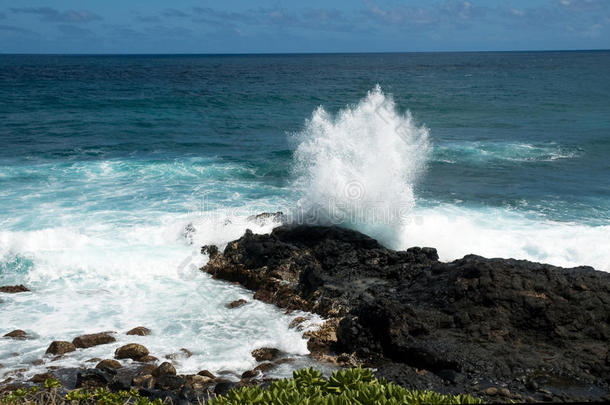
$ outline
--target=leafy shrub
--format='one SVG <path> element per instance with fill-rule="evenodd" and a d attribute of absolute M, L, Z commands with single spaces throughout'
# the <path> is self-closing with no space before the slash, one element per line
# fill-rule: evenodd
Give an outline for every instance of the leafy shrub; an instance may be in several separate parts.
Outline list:
<path fill-rule="evenodd" d="M 85 389 L 78 389 L 70 391 L 64 398 L 57 393 L 57 389 L 62 387 L 58 379 L 47 379 L 44 383 L 45 391 L 39 391 L 38 387 L 33 387 L 26 389 L 17 389 L 0 398 L 0 405 L 56 405 L 69 403 L 74 404 L 124 405 L 162 405 L 164 402 L 159 399 L 152 401 L 145 397 L 141 397 L 137 390 L 111 392 L 104 388 L 99 388 L 92 392 Z"/>
<path fill-rule="evenodd" d="M 483 402 L 468 395 L 444 395 L 430 391 L 411 391 L 383 379 L 379 380 L 375 378 L 371 370 L 358 367 L 334 372 L 329 378 L 325 379 L 320 371 L 309 368 L 293 372 L 293 379 L 285 379 L 273 382 L 268 388 L 264 389 L 256 386 L 230 390 L 225 397 L 219 396 L 211 401 L 211 405 L 266 404 L 305 405 L 377 405 L 420 404 L 475 404 Z"/>

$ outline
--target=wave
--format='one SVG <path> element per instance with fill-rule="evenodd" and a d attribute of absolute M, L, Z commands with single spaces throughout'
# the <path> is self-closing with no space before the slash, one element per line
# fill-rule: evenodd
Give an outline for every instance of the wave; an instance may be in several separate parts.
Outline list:
<path fill-rule="evenodd" d="M 403 114 L 398 112 L 392 97 L 384 94 L 378 85 L 367 96 L 356 105 L 345 108 L 333 116 L 320 106 L 307 121 L 304 130 L 295 135 L 298 145 L 294 154 L 294 188 L 300 197 L 292 214 L 294 220 L 324 224 L 333 223 L 355 228 L 374 237 L 392 247 L 402 226 L 401 220 L 414 206 L 413 186 L 425 167 L 429 151 L 428 129 L 424 126 L 417 126 L 409 111 Z"/>
<path fill-rule="evenodd" d="M 570 148 L 553 143 L 537 144 L 505 142 L 479 141 L 440 142 L 433 147 L 432 160 L 443 163 L 480 164 L 486 164 L 496 161 L 529 162 L 549 162 L 564 159 L 572 159 L 581 155 L 582 151 L 574 148 Z"/>

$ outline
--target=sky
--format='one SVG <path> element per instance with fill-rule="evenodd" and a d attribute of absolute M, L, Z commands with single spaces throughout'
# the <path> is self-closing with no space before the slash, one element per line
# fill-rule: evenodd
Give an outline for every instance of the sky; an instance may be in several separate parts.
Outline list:
<path fill-rule="evenodd" d="M 379 52 L 602 49 L 610 49 L 610 0 L 325 0 L 290 1 L 272 0 L 225 0 L 221 1 L 167 0 L 0 0 L 0 53 L 298 53 L 321 52 Z"/>

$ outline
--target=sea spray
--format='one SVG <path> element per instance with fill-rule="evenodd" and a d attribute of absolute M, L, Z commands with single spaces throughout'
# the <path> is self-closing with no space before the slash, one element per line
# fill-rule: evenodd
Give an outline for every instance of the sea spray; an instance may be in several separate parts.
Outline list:
<path fill-rule="evenodd" d="M 294 156 L 294 186 L 300 197 L 292 214 L 294 220 L 307 223 L 336 224 L 352 228 L 371 235 L 390 247 L 398 247 L 403 228 L 409 223 L 414 203 L 413 187 L 425 166 L 429 152 L 429 130 L 424 126 L 416 126 L 410 112 L 399 113 L 392 97 L 383 93 L 379 85 L 356 105 L 347 107 L 333 116 L 322 107 L 316 109 L 302 131 L 296 135 L 298 143 Z"/>

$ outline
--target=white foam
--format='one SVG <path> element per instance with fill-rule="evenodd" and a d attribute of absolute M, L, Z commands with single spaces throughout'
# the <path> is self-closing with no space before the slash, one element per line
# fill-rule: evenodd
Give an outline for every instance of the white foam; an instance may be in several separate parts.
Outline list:
<path fill-rule="evenodd" d="M 239 373 L 256 365 L 249 352 L 258 347 L 271 346 L 295 355 L 303 355 L 309 353 L 301 333 L 287 327 L 296 314 L 289 316 L 272 306 L 253 300 L 252 293 L 231 284 L 214 280 L 197 269 L 208 259 L 199 253 L 200 245 L 212 243 L 222 246 L 243 234 L 247 227 L 264 234 L 278 224 L 271 221 L 248 221 L 247 216 L 232 216 L 236 210 L 208 212 L 203 215 L 165 215 L 155 224 L 122 226 L 97 224 L 80 227 L 52 228 L 27 232 L 0 232 L 0 260 L 6 262 L 17 256 L 31 259 L 31 266 L 22 280 L 33 292 L 13 295 L 3 294 L 0 315 L 1 334 L 14 329 L 24 329 L 36 339 L 21 341 L 0 339 L 0 362 L 6 367 L 0 370 L 0 375 L 26 366 L 26 377 L 43 370 L 50 365 L 50 358 L 44 356 L 45 348 L 54 340 L 71 340 L 80 334 L 116 330 L 117 343 L 76 351 L 51 364 L 58 366 L 78 366 L 91 357 L 111 358 L 116 347 L 131 342 L 138 342 L 147 346 L 153 355 L 161 358 L 184 347 L 195 354 L 190 358 L 177 361 L 177 370 L 182 373 L 195 373 L 205 367 L 213 371 L 228 369 Z M 154 333 L 146 337 L 126 336 L 124 332 L 138 325 L 149 327 Z M 250 303 L 237 309 L 226 309 L 224 304 L 244 297 Z M 45 364 L 34 367 L 29 363 L 43 357 Z M 192 224 L 193 231 L 184 233 L 187 224 Z"/>
<path fill-rule="evenodd" d="M 610 271 L 610 251 L 601 247 L 610 243 L 610 226 L 593 226 L 575 223 L 551 221 L 538 218 L 529 218 L 525 214 L 500 208 L 466 208 L 449 205 L 442 205 L 432 208 L 416 207 L 410 221 L 401 235 L 400 248 L 406 248 L 412 246 L 429 246 L 437 248 L 441 260 L 448 261 L 460 258 L 468 254 L 476 254 L 488 257 L 496 257 L 524 259 L 566 267 L 589 265 L 599 270 Z"/>
<path fill-rule="evenodd" d="M 397 111 L 392 97 L 384 94 L 378 86 L 356 105 L 345 108 L 333 116 L 320 107 L 315 111 L 302 132 L 295 136 L 299 144 L 295 152 L 295 188 L 301 195 L 294 214 L 298 219 L 309 222 L 341 224 L 350 227 L 354 227 L 379 239 L 387 245 L 396 245 L 396 235 L 400 233 L 401 221 L 414 206 L 413 185 L 424 167 L 429 149 L 427 127 L 417 126 L 409 112 L 402 114 Z"/>

